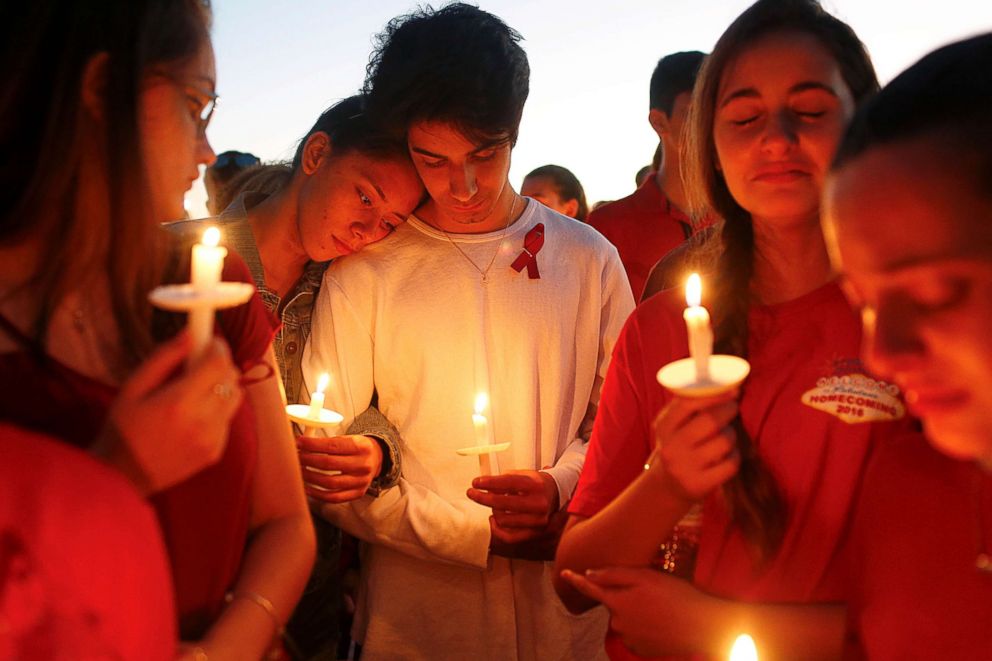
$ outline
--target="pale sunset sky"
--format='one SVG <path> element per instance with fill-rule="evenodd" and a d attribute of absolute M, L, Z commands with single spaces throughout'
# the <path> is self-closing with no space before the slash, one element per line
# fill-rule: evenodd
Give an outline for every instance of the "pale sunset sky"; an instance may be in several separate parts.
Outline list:
<path fill-rule="evenodd" d="M 530 92 L 511 169 L 511 181 L 517 190 L 525 173 L 548 162 L 570 168 L 583 183 L 589 202 L 618 198 L 633 192 L 635 171 L 650 162 L 657 140 L 647 121 L 648 80 L 659 57 L 682 49 L 709 51 L 726 26 L 752 2 L 745 0 L 491 0 L 474 4 L 497 15 L 522 34 L 531 69 Z M 362 83 L 373 37 L 392 17 L 413 10 L 418 3 L 407 0 L 214 0 L 213 39 L 221 100 L 207 134 L 217 154 L 229 149 L 252 152 L 265 161 L 291 158 L 295 145 L 327 106 L 356 92 Z M 935 47 L 966 36 L 992 30 L 992 1 L 964 0 L 823 0 L 825 8 L 850 23 L 868 47 L 883 83 Z M 192 217 L 206 216 L 205 194 L 199 180 L 187 197 L 186 205 Z"/>

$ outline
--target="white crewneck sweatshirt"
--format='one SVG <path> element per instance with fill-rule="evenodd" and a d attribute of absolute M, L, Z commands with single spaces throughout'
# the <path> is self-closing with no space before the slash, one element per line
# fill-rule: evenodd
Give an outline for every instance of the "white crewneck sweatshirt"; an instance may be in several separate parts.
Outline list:
<path fill-rule="evenodd" d="M 616 338 L 633 307 L 629 284 L 614 247 L 593 229 L 530 200 L 523 214 L 508 230 L 476 235 L 446 234 L 413 217 L 387 239 L 331 264 L 324 277 L 303 362 L 308 393 L 323 371 L 332 374 L 324 405 L 343 413 L 346 425 L 367 407 L 375 390 L 380 411 L 400 430 L 403 472 L 398 486 L 374 498 L 367 496 L 346 505 L 322 505 L 322 515 L 369 544 L 364 550 L 362 584 L 354 633 L 368 659 L 601 659 L 607 616 L 601 607 L 577 617 L 568 613 L 552 590 L 552 563 L 489 556 L 489 511 L 464 495 L 479 472 L 478 458 L 456 455 L 456 449 L 477 444 L 472 418 L 476 393 L 487 392 L 491 403 L 485 413 L 492 442 L 511 442 L 510 449 L 498 454 L 498 471 L 547 468 L 558 484 L 561 506 L 570 498 L 582 466 L 601 387 Z M 545 244 L 538 254 L 539 280 L 509 266 L 523 249 L 525 235 L 540 222 L 545 226 Z"/>

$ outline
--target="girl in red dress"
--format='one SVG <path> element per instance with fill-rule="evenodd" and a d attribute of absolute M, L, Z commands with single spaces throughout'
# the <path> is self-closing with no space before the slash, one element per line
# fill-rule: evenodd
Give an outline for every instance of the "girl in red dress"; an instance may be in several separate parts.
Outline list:
<path fill-rule="evenodd" d="M 190 345 L 181 320 L 153 311 L 146 294 L 159 283 L 189 281 L 189 245 L 177 245 L 158 225 L 183 216 L 183 196 L 198 175 L 198 166 L 214 160 L 205 132 L 216 99 L 208 4 L 202 0 L 78 0 L 62 3 L 27 3 L 1 26 L 5 44 L 19 44 L 4 51 L 0 131 L 5 148 L 0 159 L 5 185 L 0 207 L 0 419 L 80 446 L 120 470 L 155 506 L 171 561 L 180 635 L 191 657 L 255 659 L 267 651 L 302 591 L 314 552 L 313 534 L 299 478 L 291 432 L 283 410 L 271 343 L 275 325 L 257 296 L 247 304 L 219 314 L 215 339 L 204 359 L 188 370 L 183 367 Z M 243 263 L 228 256 L 223 278 L 251 281 Z"/>

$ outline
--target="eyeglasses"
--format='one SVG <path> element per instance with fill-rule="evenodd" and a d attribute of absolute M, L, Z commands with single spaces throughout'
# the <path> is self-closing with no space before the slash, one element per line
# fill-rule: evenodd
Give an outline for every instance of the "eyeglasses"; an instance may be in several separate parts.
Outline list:
<path fill-rule="evenodd" d="M 221 169 L 226 167 L 232 163 L 239 168 L 247 168 L 260 164 L 260 159 L 256 156 L 252 154 L 239 152 L 224 152 L 218 156 L 211 167 Z"/>
<path fill-rule="evenodd" d="M 205 103 L 189 94 L 190 99 L 203 104 L 198 116 L 196 118 L 198 122 L 198 129 L 201 134 L 204 134 L 218 103 L 219 96 L 215 93 L 193 85 L 186 84 L 186 86 L 208 99 Z"/>
<path fill-rule="evenodd" d="M 203 106 L 198 117 L 199 123 L 199 129 L 202 134 L 206 129 L 210 121 L 218 103 L 219 97 L 216 93 L 206 91 L 200 88 L 194 88 L 199 93 L 209 98 Z"/>
<path fill-rule="evenodd" d="M 201 106 L 200 111 L 192 116 L 198 125 L 198 131 L 202 134 L 204 134 L 218 103 L 219 97 L 214 91 L 205 89 L 164 72 L 158 72 L 162 77 L 183 88 L 189 100 Z M 191 89 L 196 95 L 189 93 Z M 205 102 L 202 97 L 207 99 Z"/>

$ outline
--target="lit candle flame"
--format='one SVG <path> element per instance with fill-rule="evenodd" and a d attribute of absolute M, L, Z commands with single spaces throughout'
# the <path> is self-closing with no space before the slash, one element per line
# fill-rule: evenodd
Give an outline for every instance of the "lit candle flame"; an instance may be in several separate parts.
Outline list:
<path fill-rule="evenodd" d="M 220 238 L 220 232 L 217 227 L 211 226 L 204 231 L 201 243 L 204 245 L 211 247 L 215 247 L 218 245 Z"/>
<path fill-rule="evenodd" d="M 319 378 L 316 390 L 319 394 L 324 392 L 329 383 L 330 378 L 328 373 L 322 373 Z"/>
<path fill-rule="evenodd" d="M 753 638 L 745 633 L 738 636 L 733 645 L 729 657 L 730 661 L 758 661 L 758 657 L 756 647 Z"/>
<path fill-rule="evenodd" d="M 488 407 L 489 403 L 488 396 L 484 391 L 477 394 L 475 401 L 475 414 L 480 415 L 482 414 L 484 410 Z"/>
<path fill-rule="evenodd" d="M 686 284 L 686 302 L 689 307 L 697 307 L 701 305 L 701 279 L 698 273 L 692 273 L 689 277 Z"/>

